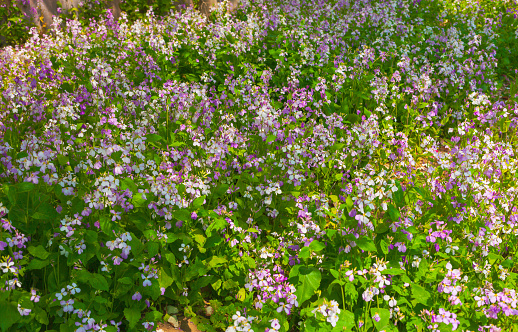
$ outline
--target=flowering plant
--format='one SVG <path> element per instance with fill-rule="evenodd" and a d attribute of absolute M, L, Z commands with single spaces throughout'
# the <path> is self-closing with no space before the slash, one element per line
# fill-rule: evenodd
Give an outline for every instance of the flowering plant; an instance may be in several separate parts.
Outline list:
<path fill-rule="evenodd" d="M 313 2 L 243 1 L 237 11 L 230 11 L 227 2 L 220 3 L 208 18 L 189 8 L 162 18 L 151 10 L 131 24 L 124 13 L 118 22 L 109 12 L 87 25 L 73 19 L 56 20 L 51 35 L 40 36 L 34 28 L 26 45 L 2 49 L 0 56 L 0 331 L 140 331 L 157 329 L 163 321 L 175 322 L 173 315 L 184 315 L 204 331 L 494 331 L 506 331 L 517 325 L 516 265 L 518 248 L 517 161 L 518 98 L 509 94 L 497 69 L 501 63 L 497 51 L 501 36 L 517 51 L 515 6 L 506 1 L 494 1 L 490 10 L 482 3 L 447 1 L 327 1 Z M 517 66 L 513 53 L 507 60 Z"/>

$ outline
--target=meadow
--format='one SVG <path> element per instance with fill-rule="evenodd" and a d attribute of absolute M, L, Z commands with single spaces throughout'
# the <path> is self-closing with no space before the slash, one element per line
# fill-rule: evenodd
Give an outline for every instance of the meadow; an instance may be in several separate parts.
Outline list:
<path fill-rule="evenodd" d="M 518 331 L 518 164 L 518 5 L 515 1 L 401 0 L 242 0 L 238 9 L 232 12 L 221 2 L 207 18 L 191 8 L 160 17 L 151 10 L 132 23 L 124 12 L 117 22 L 109 12 L 88 23 L 57 18 L 49 33 L 41 36 L 33 27 L 27 43 L 0 49 L 0 331 L 155 331 L 159 323 L 187 317 L 203 331 L 249 332 L 340 331 Z"/>

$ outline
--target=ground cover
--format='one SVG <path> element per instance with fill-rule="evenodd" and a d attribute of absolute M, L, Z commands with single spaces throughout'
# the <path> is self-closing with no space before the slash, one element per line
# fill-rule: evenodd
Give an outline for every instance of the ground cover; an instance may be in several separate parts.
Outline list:
<path fill-rule="evenodd" d="M 70 19 L 62 31 L 58 20 L 50 35 L 40 36 L 35 30 L 26 44 L 0 50 L 0 218 L 0 331 L 128 331 L 155 330 L 159 322 L 186 316 L 202 331 L 511 331 L 518 326 L 517 294 L 518 226 L 516 158 L 518 118 L 517 4 L 509 1 L 344 1 L 246 1 L 232 14 L 222 4 L 207 18 L 190 9 L 161 18 L 151 13 L 130 25 L 124 16 L 117 22 L 109 15 L 86 26 Z"/>

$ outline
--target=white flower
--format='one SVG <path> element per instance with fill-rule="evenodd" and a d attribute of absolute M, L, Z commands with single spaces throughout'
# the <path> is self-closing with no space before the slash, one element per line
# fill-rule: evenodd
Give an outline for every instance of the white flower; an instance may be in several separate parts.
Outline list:
<path fill-rule="evenodd" d="M 62 299 L 65 295 L 66 297 L 68 293 L 66 292 L 65 288 L 62 288 L 60 293 L 56 293 L 55 295 L 56 295 L 57 300 L 62 300 Z"/>
<path fill-rule="evenodd" d="M 32 309 L 26 309 L 22 308 L 20 304 L 18 304 L 18 310 L 21 316 L 28 316 L 30 314 L 31 310 Z"/>
<path fill-rule="evenodd" d="M 67 285 L 67 288 L 70 292 L 72 294 L 80 293 L 81 290 L 78 288 L 77 287 L 76 283 L 72 283 L 72 285 Z"/>
<path fill-rule="evenodd" d="M 14 273 L 16 272 L 16 268 L 12 266 L 14 266 L 14 262 L 12 261 L 8 262 L 0 263 L 0 267 L 2 267 L 2 272 L 5 273 L 10 272 Z"/>
<path fill-rule="evenodd" d="M 278 320 L 279 319 L 274 319 L 270 320 L 271 323 L 271 327 L 276 330 L 279 330 L 281 326 Z"/>
<path fill-rule="evenodd" d="M 389 306 L 391 307 L 395 307 L 397 305 L 397 301 L 393 298 L 395 297 L 391 297 L 388 295 L 383 296 L 384 300 L 389 302 Z"/>

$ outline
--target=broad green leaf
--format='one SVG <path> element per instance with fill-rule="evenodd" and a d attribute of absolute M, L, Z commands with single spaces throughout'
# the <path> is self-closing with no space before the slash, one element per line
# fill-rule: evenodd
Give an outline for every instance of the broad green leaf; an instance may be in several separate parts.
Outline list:
<path fill-rule="evenodd" d="M 131 203 L 136 207 L 144 207 L 146 204 L 146 200 L 143 199 L 143 193 L 138 193 L 134 194 L 131 200 Z"/>
<path fill-rule="evenodd" d="M 204 203 L 206 196 L 202 196 L 197 198 L 192 202 L 192 207 L 195 209 L 197 209 L 201 207 Z"/>
<path fill-rule="evenodd" d="M 218 198 L 226 194 L 228 189 L 229 189 L 229 185 L 227 184 L 220 184 L 214 191 L 214 198 Z"/>
<path fill-rule="evenodd" d="M 386 255 L 388 254 L 388 245 L 386 241 L 385 240 L 381 240 L 380 242 L 380 246 L 383 253 Z"/>
<path fill-rule="evenodd" d="M 337 332 L 352 331 L 356 326 L 354 315 L 353 313 L 347 310 L 342 309 L 338 317 L 339 318 L 334 328 L 332 328 L 331 332 Z M 330 328 L 327 325 L 326 328 Z"/>
<path fill-rule="evenodd" d="M 47 259 L 43 260 L 35 259 L 34 259 L 30 261 L 30 262 L 27 266 L 27 270 L 37 270 L 41 269 L 50 264 L 50 261 Z"/>
<path fill-rule="evenodd" d="M 160 287 L 168 288 L 172 283 L 173 285 L 174 280 L 169 274 L 166 269 L 167 268 L 162 267 L 160 270 L 159 279 L 158 278 Z"/>
<path fill-rule="evenodd" d="M 36 247 L 31 246 L 29 247 L 28 248 L 29 253 L 38 258 L 44 260 L 50 255 L 50 253 L 46 251 L 44 247 L 41 245 L 40 245 Z"/>
<path fill-rule="evenodd" d="M 162 140 L 163 140 L 163 137 L 157 134 L 149 134 L 144 137 L 146 137 L 146 141 L 150 143 L 155 142 Z"/>
<path fill-rule="evenodd" d="M 138 192 L 138 188 L 133 179 L 127 178 L 126 178 L 121 181 L 121 183 L 120 188 L 123 190 L 129 189 L 133 194 L 136 194 Z"/>
<path fill-rule="evenodd" d="M 300 306 L 302 306 L 304 302 L 312 297 L 318 289 L 320 285 L 321 277 L 321 272 L 317 268 L 313 267 L 307 267 L 299 265 L 295 265 L 292 269 L 289 276 L 290 283 L 294 283 L 297 290 L 295 294 Z"/>
<path fill-rule="evenodd" d="M 90 276 L 89 282 L 92 287 L 97 290 L 107 291 L 109 290 L 109 286 L 107 281 L 104 276 L 100 275 L 101 274 L 92 273 Z"/>
<path fill-rule="evenodd" d="M 411 286 L 412 292 L 412 296 L 416 301 L 425 305 L 428 305 L 428 300 L 430 299 L 431 295 L 426 289 L 419 285 L 412 282 Z"/>
<path fill-rule="evenodd" d="M 312 250 L 316 252 L 318 252 L 326 248 L 325 244 L 324 244 L 317 240 L 314 240 L 310 243 L 309 248 Z"/>
<path fill-rule="evenodd" d="M 0 301 L 0 327 L 3 332 L 11 331 L 10 327 L 18 321 L 21 317 L 17 309 L 17 306 L 13 303 L 5 301 Z"/>
<path fill-rule="evenodd" d="M 130 328 L 134 328 L 137 324 L 141 317 L 141 312 L 135 308 L 133 307 L 129 308 L 125 308 L 123 312 L 124 312 L 124 315 L 129 322 L 129 326 Z"/>
<path fill-rule="evenodd" d="M 386 269 L 381 272 L 382 274 L 387 275 L 387 274 L 394 275 L 398 275 L 405 274 L 405 271 L 401 270 L 403 269 L 395 268 L 389 268 L 391 269 Z"/>
<path fill-rule="evenodd" d="M 155 242 L 151 241 L 149 241 L 146 246 L 147 246 L 148 254 L 148 255 L 150 258 L 155 256 L 158 254 L 159 248 L 159 244 Z"/>
<path fill-rule="evenodd" d="M 355 240 L 359 248 L 365 251 L 376 251 L 376 247 L 372 239 L 364 237 L 360 237 L 359 239 Z"/>
<path fill-rule="evenodd" d="M 62 165 L 67 165 L 69 161 L 69 158 L 67 156 L 59 155 L 57 156 L 59 164 Z"/>
<path fill-rule="evenodd" d="M 35 186 L 33 183 L 29 182 L 21 182 L 16 185 L 17 188 L 17 192 L 20 193 L 32 191 L 35 187 Z"/>
<path fill-rule="evenodd" d="M 389 214 L 389 215 L 392 221 L 396 222 L 398 221 L 400 217 L 400 213 L 397 208 L 391 204 L 388 206 Z"/>
<path fill-rule="evenodd" d="M 378 331 L 381 331 L 388 324 L 389 324 L 390 315 L 390 311 L 388 309 L 380 308 L 371 308 L 371 317 L 374 317 L 377 314 L 379 317 L 379 321 L 377 321 L 373 318 L 373 322 Z"/>
<path fill-rule="evenodd" d="M 404 194 L 401 186 L 399 182 L 397 180 L 396 183 L 397 191 L 393 193 L 393 195 L 395 202 L 398 207 L 401 207 L 405 205 Z"/>
<path fill-rule="evenodd" d="M 266 140 L 266 143 L 269 143 L 275 141 L 276 137 L 277 136 L 272 134 L 268 136 Z"/>
<path fill-rule="evenodd" d="M 304 247 L 299 251 L 298 256 L 298 257 L 304 259 L 308 259 L 310 255 L 310 251 L 309 247 Z"/>
<path fill-rule="evenodd" d="M 118 280 L 119 283 L 129 285 L 133 283 L 132 279 L 128 277 L 123 277 Z"/>
<path fill-rule="evenodd" d="M 237 299 L 242 302 L 245 300 L 246 296 L 246 290 L 243 288 L 241 288 L 238 293 L 237 295 Z"/>
<path fill-rule="evenodd" d="M 212 268 L 215 267 L 219 266 L 227 262 L 227 259 L 223 257 L 215 256 L 214 255 L 208 263 L 208 266 Z"/>
<path fill-rule="evenodd" d="M 346 199 L 346 203 L 348 211 L 350 212 L 352 209 L 354 203 L 353 202 L 351 198 L 350 197 L 349 195 Z"/>

